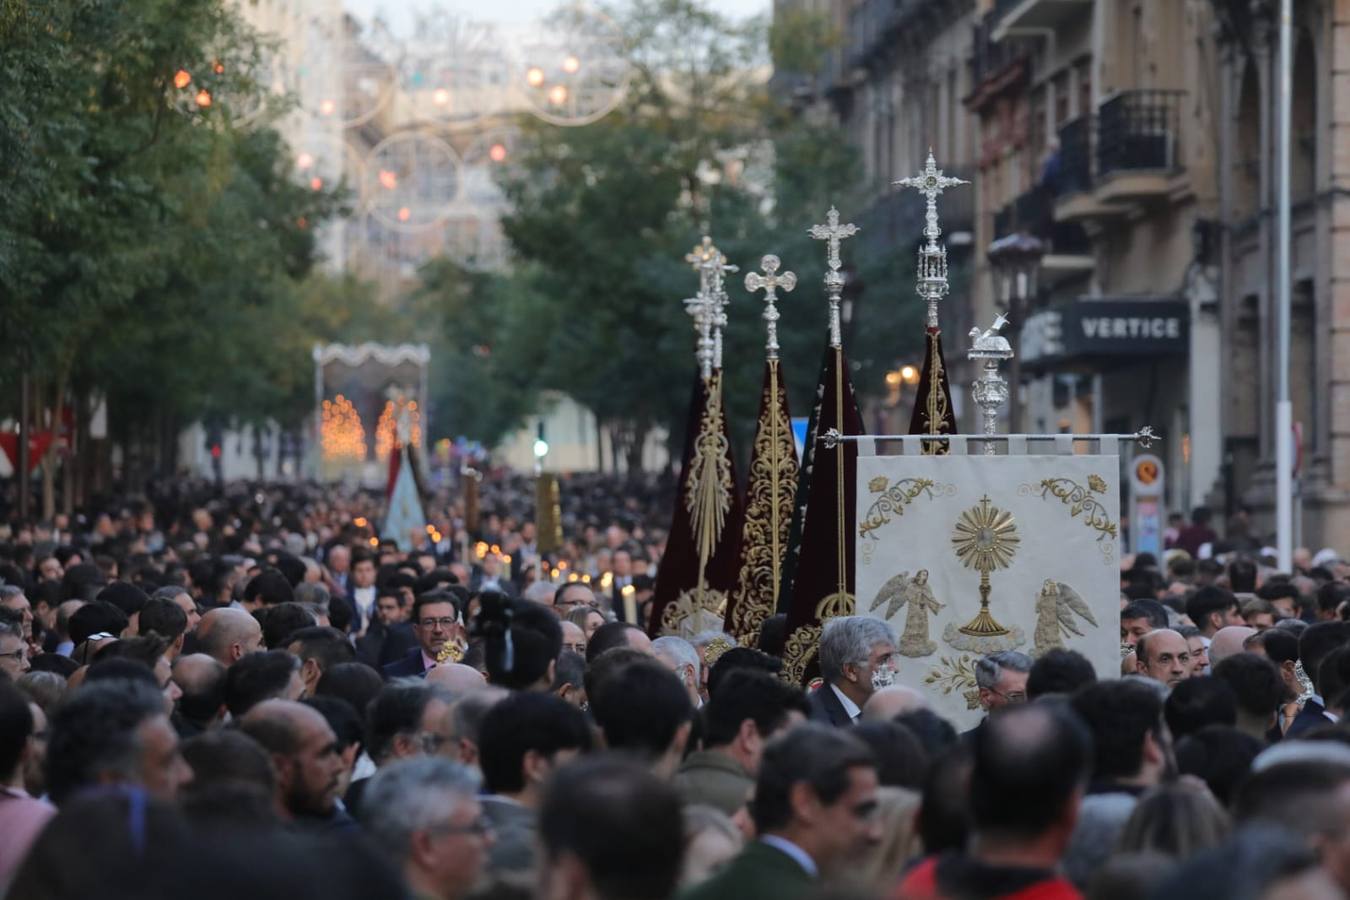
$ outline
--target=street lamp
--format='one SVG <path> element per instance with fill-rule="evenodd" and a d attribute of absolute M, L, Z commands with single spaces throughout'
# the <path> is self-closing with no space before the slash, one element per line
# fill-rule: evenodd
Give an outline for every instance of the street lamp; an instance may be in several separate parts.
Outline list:
<path fill-rule="evenodd" d="M 1007 311 L 1009 323 L 1006 333 L 1013 352 L 1009 367 L 1010 396 L 1009 413 L 1009 431 L 1014 434 L 1021 431 L 1021 410 L 1020 333 L 1029 306 L 1037 291 L 1037 277 L 1046 246 L 1039 238 L 1023 233 L 1015 233 L 998 239 L 990 244 L 987 256 L 993 269 L 1000 304 Z"/>

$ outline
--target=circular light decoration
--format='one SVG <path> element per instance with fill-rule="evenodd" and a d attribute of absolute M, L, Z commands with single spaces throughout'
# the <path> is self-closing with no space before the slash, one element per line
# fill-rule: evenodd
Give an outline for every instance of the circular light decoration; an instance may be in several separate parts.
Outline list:
<path fill-rule="evenodd" d="M 419 14 L 413 36 L 405 41 L 398 68 L 401 84 L 400 107 L 406 100 L 408 119 L 440 121 L 453 125 L 467 125 L 504 108 L 506 91 L 511 79 L 511 61 L 502 49 L 505 43 L 493 26 L 440 10 Z"/>
<path fill-rule="evenodd" d="M 460 160 L 447 142 L 433 135 L 416 130 L 393 134 L 373 148 L 367 160 L 363 194 L 366 207 L 372 216 L 388 227 L 406 231 L 426 230 L 444 220 L 459 192 L 460 180 Z"/>
<path fill-rule="evenodd" d="M 581 125 L 596 121 L 615 108 L 625 93 L 630 75 L 630 66 L 624 52 L 623 36 L 618 26 L 603 14 L 577 3 L 561 7 L 539 21 L 533 29 L 533 36 L 522 43 L 517 85 L 532 112 L 545 121 L 559 125 Z"/>
<path fill-rule="evenodd" d="M 361 185 L 364 174 L 364 161 L 356 150 L 339 136 L 330 133 L 312 132 L 304 135 L 293 147 L 294 173 L 299 182 L 316 191 L 334 189 L 344 182 L 348 185 Z"/>
<path fill-rule="evenodd" d="M 506 199 L 497 179 L 514 163 L 516 155 L 517 133 L 509 127 L 484 131 L 465 149 L 462 160 L 460 197 L 457 205 L 477 210 L 500 210 L 506 206 Z"/>
<path fill-rule="evenodd" d="M 306 110 L 318 120 L 349 128 L 359 127 L 370 121 L 389 104 L 396 90 L 399 75 L 390 62 L 395 45 L 378 22 L 363 36 L 360 26 L 337 17 L 315 17 L 310 20 L 306 35 L 306 51 L 302 74 L 306 88 L 302 93 Z"/>

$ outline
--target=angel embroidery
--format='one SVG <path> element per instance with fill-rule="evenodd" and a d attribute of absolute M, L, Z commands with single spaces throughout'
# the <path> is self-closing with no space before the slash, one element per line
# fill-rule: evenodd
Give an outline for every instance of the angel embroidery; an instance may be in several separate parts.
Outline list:
<path fill-rule="evenodd" d="M 938 613 L 946 606 L 938 602 L 928 584 L 928 571 L 922 568 L 911 579 L 905 571 L 890 579 L 883 585 L 871 607 L 871 611 L 876 611 L 883 603 L 887 603 L 885 618 L 890 620 L 908 603 L 905 627 L 899 643 L 898 652 L 906 657 L 921 658 L 933 654 L 938 648 L 929 638 L 929 615 Z"/>
<path fill-rule="evenodd" d="M 1084 636 L 1077 626 L 1075 615 L 1094 627 L 1098 624 L 1085 600 L 1068 585 L 1056 582 L 1052 579 L 1046 579 L 1035 603 L 1036 623 L 1034 634 L 1034 655 L 1038 657 L 1052 649 L 1064 647 L 1064 638 L 1069 634 Z"/>

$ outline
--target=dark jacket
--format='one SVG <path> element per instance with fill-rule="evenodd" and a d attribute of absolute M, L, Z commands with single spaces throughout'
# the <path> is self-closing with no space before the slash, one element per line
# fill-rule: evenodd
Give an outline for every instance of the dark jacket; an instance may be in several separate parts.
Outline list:
<path fill-rule="evenodd" d="M 397 678 L 415 676 L 424 678 L 426 669 L 423 663 L 421 646 L 418 646 L 409 652 L 401 659 L 382 667 L 383 678 L 387 681 Z"/>
<path fill-rule="evenodd" d="M 723 869 L 711 878 L 682 895 L 681 900 L 799 900 L 816 893 L 815 879 L 787 854 L 760 841 L 751 843 Z"/>
<path fill-rule="evenodd" d="M 1293 739 L 1303 733 L 1308 732 L 1320 727 L 1333 725 L 1332 721 L 1324 715 L 1325 709 L 1323 705 L 1314 700 L 1308 699 L 1285 733 L 1285 739 Z"/>
<path fill-rule="evenodd" d="M 839 727 L 844 727 L 853 724 L 852 719 L 828 683 L 824 683 L 816 690 L 808 695 L 808 702 L 810 709 L 810 720 Z"/>

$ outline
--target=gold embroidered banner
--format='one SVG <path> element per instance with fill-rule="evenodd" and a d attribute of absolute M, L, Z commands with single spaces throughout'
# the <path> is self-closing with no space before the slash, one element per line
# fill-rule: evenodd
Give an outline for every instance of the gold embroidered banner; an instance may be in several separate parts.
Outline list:
<path fill-rule="evenodd" d="M 1057 646 L 1082 652 L 1104 678 L 1119 677 L 1118 607 L 1119 465 L 1117 456 L 915 456 L 858 456 L 856 592 L 858 612 L 889 620 L 900 636 L 900 683 L 926 692 L 935 711 L 966 728 L 980 719 L 974 681 L 974 663 L 987 653 L 1014 648 L 1035 657 Z"/>

